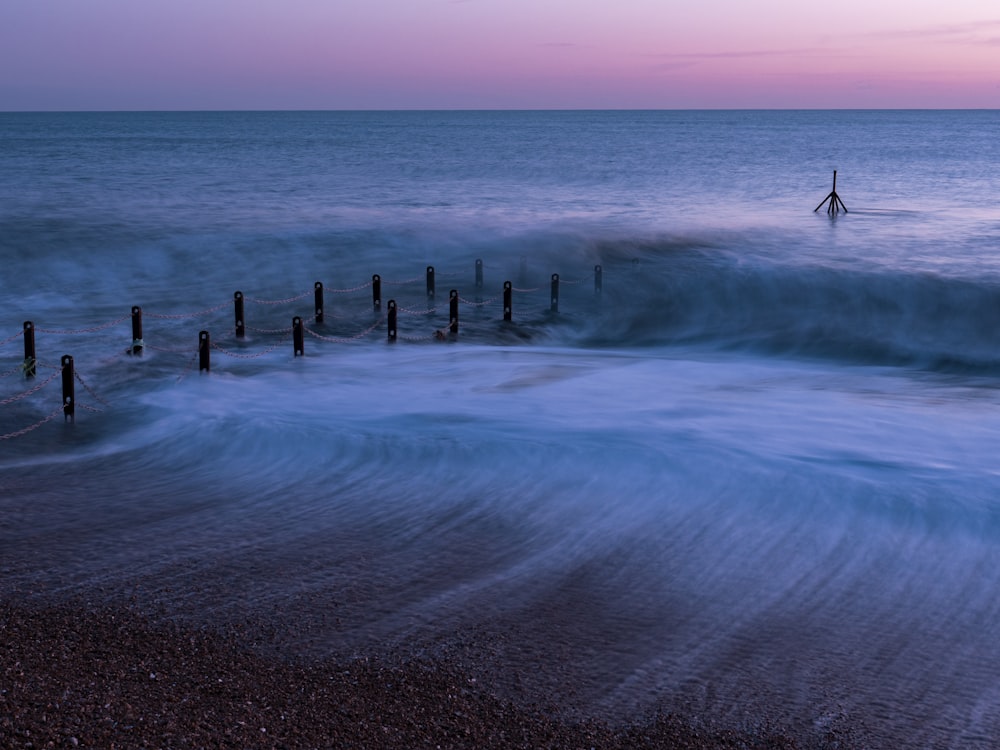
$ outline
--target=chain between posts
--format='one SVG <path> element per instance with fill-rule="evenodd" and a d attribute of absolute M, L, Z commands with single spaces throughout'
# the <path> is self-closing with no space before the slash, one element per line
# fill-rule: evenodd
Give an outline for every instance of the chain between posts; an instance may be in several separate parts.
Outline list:
<path fill-rule="evenodd" d="M 117 319 L 101 325 L 82 329 L 48 329 L 36 328 L 35 331 L 41 333 L 59 335 L 73 335 L 91 333 L 107 329 L 122 322 L 132 316 L 130 312 Z"/>
<path fill-rule="evenodd" d="M 230 305 L 228 301 L 218 305 L 199 311 L 191 313 L 171 314 L 163 314 L 151 313 L 147 311 L 143 311 L 144 316 L 159 319 L 183 319 L 203 316 L 213 313 Z"/>
<path fill-rule="evenodd" d="M 106 407 L 110 407 L 112 405 L 103 399 L 86 383 L 78 371 L 74 370 L 74 374 L 75 378 L 94 399 Z M 77 405 L 83 408 L 88 408 L 78 404 Z"/>
<path fill-rule="evenodd" d="M 397 281 L 392 281 L 383 279 L 382 282 L 383 284 L 391 286 L 399 286 L 416 283 L 420 281 L 424 280 L 425 276 L 419 276 L 408 279 Z"/>
<path fill-rule="evenodd" d="M 18 373 L 23 373 L 25 369 L 25 365 L 23 363 L 15 366 L 12 369 L 0 374 L 0 378 L 4 378 L 12 376 Z"/>
<path fill-rule="evenodd" d="M 376 329 L 386 320 L 384 316 L 367 329 L 351 337 L 344 338 L 330 337 L 319 334 L 312 330 L 308 327 L 303 325 L 303 329 L 312 336 L 321 340 L 334 343 L 349 343 L 360 339 L 366 336 Z"/>
<path fill-rule="evenodd" d="M 277 329 L 262 329 L 247 325 L 246 327 L 247 329 L 256 333 L 267 334 L 276 334 L 291 333 L 293 329 L 289 327 Z"/>
<path fill-rule="evenodd" d="M 490 305 L 499 300 L 502 295 L 498 295 L 485 300 L 479 301 L 468 300 L 459 296 L 459 299 L 463 304 L 474 307 L 480 307 Z"/>
<path fill-rule="evenodd" d="M 285 345 L 288 339 L 286 337 L 262 351 L 252 354 L 243 354 L 230 351 L 214 343 L 210 344 L 211 348 L 229 357 L 246 360 L 259 358 L 276 350 L 281 346 Z"/>
<path fill-rule="evenodd" d="M 7 345 L 5 344 L 9 343 L 20 336 L 24 334 L 23 328 L 14 334 L 1 341 L 0 342 L 0 346 Z"/>
<path fill-rule="evenodd" d="M 36 393 L 53 380 L 61 375 L 61 368 L 57 370 L 45 380 L 39 383 L 30 389 L 21 393 L 0 401 L 0 406 L 5 406 L 16 402 Z"/>
<path fill-rule="evenodd" d="M 34 424 L 12 433 L 0 435 L 0 441 L 17 438 L 29 433 L 40 427 L 53 419 L 65 409 L 61 403 L 52 413 Z"/>
<path fill-rule="evenodd" d="M 309 295 L 314 293 L 314 289 L 310 289 L 298 295 L 288 298 L 276 300 L 265 300 L 256 298 L 248 297 L 245 298 L 246 300 L 256 304 L 273 305 L 279 305 L 294 302 L 300 300 Z"/>
<path fill-rule="evenodd" d="M 542 287 L 528 288 L 520 288 L 512 287 L 512 291 L 520 293 L 532 293 L 540 291 Z"/>

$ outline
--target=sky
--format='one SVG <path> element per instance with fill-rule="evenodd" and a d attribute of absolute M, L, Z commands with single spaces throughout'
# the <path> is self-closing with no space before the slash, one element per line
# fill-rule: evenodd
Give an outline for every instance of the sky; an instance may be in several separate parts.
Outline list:
<path fill-rule="evenodd" d="M 1000 108 L 1000 2 L 994 0 L 378 0 L 3 0 L 0 4 L 0 110 L 428 109 L 697 108 Z"/>

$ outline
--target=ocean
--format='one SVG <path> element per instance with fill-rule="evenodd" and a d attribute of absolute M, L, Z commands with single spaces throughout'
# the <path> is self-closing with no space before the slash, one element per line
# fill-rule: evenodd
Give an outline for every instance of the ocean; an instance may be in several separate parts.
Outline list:
<path fill-rule="evenodd" d="M 1000 734 L 1000 267 L 1000 111 L 584 111 L 544 112 L 3 113 L 0 124 L 0 594 L 156 605 L 164 617 L 204 625 L 252 624 L 255 645 L 298 659 L 456 650 L 495 668 L 488 679 L 514 699 L 544 700 L 558 711 L 622 721 L 660 708 L 737 726 L 766 711 L 806 734 L 859 726 L 872 747 L 989 748 Z M 62 356 L 73 357 L 74 418 L 63 416 Z M 37 373 L 24 377 L 24 324 L 31 321 Z M 814 210 L 831 191 L 834 170 L 846 214 Z M 236 336 L 235 293 L 243 295 L 245 336 Z M 132 307 L 142 308 L 142 340 L 134 341 Z M 316 320 L 316 283 L 323 286 L 322 322 Z M 389 341 L 390 299 L 396 314 L 396 339 Z"/>

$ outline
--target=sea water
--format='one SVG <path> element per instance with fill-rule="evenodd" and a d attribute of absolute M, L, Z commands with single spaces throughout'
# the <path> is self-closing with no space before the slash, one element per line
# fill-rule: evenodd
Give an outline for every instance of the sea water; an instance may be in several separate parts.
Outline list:
<path fill-rule="evenodd" d="M 993 112 L 814 112 L 401 112 L 0 114 L 0 579 L 3 591 L 110 600 L 127 595 L 198 623 L 267 622 L 277 649 L 308 657 L 456 647 L 510 671 L 490 677 L 501 690 L 615 721 L 661 707 L 735 724 L 766 711 L 817 735 L 834 726 L 861 727 L 873 746 L 987 748 L 1000 736 L 1000 480 L 995 459 L 1000 442 L 1000 114 Z M 73 356 L 76 419 L 63 418 L 60 364 Z M 23 375 L 25 320 L 34 328 L 38 366 L 33 380 Z M 834 169 L 847 214 L 814 210 L 831 191 Z M 142 354 L 133 356 L 132 306 L 143 310 Z M 234 292 L 244 294 L 246 337 L 235 336 Z M 209 332 L 210 370 L 201 372 L 200 331 Z M 293 348 L 294 317 L 303 320 L 302 357 Z M 397 340 L 388 341 L 389 300 L 397 309 Z M 323 322 L 316 322 L 315 283 L 324 287 Z M 504 282 L 511 287 L 511 321 L 504 321 Z M 452 332 L 451 290 L 457 294 L 457 333 Z"/>

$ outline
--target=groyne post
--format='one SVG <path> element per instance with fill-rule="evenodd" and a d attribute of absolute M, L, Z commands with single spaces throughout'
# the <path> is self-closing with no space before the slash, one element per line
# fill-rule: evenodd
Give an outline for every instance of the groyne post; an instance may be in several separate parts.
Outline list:
<path fill-rule="evenodd" d="M 199 333 L 198 351 L 199 355 L 199 371 L 209 372 L 211 367 L 210 358 L 211 343 L 210 342 L 210 335 L 208 331 L 202 329 Z"/>
<path fill-rule="evenodd" d="M 293 356 L 304 356 L 304 329 L 301 317 L 295 316 L 292 321 L 293 335 Z"/>
<path fill-rule="evenodd" d="M 435 274 L 433 266 L 427 266 L 426 271 L 426 290 L 428 299 L 433 299 L 435 296 Z"/>
<path fill-rule="evenodd" d="M 480 292 L 483 288 L 483 259 L 476 259 L 475 264 L 475 289 Z"/>
<path fill-rule="evenodd" d="M 847 207 L 840 198 L 836 191 L 837 170 L 833 171 L 833 189 L 823 201 L 814 209 L 814 213 L 818 211 L 823 205 L 828 203 L 827 212 L 830 216 L 836 216 L 842 208 L 844 213 L 848 213 Z"/>
<path fill-rule="evenodd" d="M 603 277 L 602 266 L 598 264 L 594 268 L 594 291 L 596 295 L 601 295 L 603 288 Z"/>
<path fill-rule="evenodd" d="M 457 334 L 459 327 L 459 315 L 458 311 L 459 307 L 459 294 L 457 290 L 452 289 L 449 294 L 450 322 L 449 329 L 452 334 Z"/>
<path fill-rule="evenodd" d="M 324 307 L 324 295 L 322 282 L 316 281 L 314 285 L 315 317 L 315 322 L 320 325 L 324 320 L 324 315 L 323 311 Z"/>
<path fill-rule="evenodd" d="M 133 355 L 141 355 L 144 347 L 142 324 L 142 311 L 140 306 L 133 306 L 131 309 L 132 335 L 133 340 L 129 352 Z"/>
<path fill-rule="evenodd" d="M 551 300 L 550 311 L 554 313 L 558 312 L 559 302 L 559 274 L 553 273 L 551 277 Z"/>
<path fill-rule="evenodd" d="M 35 347 L 35 330 L 32 321 L 24 321 L 23 326 L 24 350 L 24 357 L 23 370 L 25 378 L 35 378 L 37 367 L 37 363 Z"/>
<path fill-rule="evenodd" d="M 244 297 L 242 291 L 235 291 L 234 297 L 235 334 L 237 338 L 245 338 L 245 333 Z"/>
<path fill-rule="evenodd" d="M 391 343 L 396 341 L 397 337 L 397 306 L 394 299 L 389 299 L 388 304 L 387 326 L 388 332 L 388 341 Z"/>
<path fill-rule="evenodd" d="M 375 312 L 381 311 L 381 278 L 379 274 L 374 274 L 372 277 L 372 288 L 373 308 Z"/>
<path fill-rule="evenodd" d="M 75 416 L 75 404 L 74 361 L 72 356 L 68 355 L 63 355 L 61 359 L 62 371 L 62 387 L 63 409 L 65 419 L 69 421 L 73 421 Z"/>
<path fill-rule="evenodd" d="M 503 289 L 503 315 L 504 321 L 512 321 L 512 282 L 508 280 L 504 282 Z"/>

